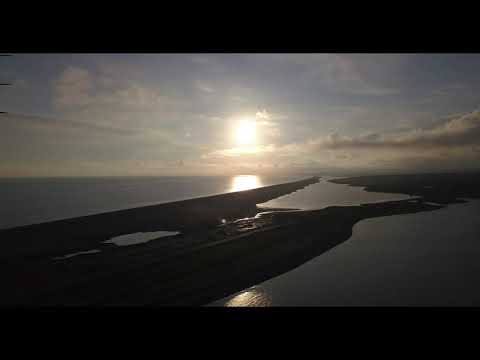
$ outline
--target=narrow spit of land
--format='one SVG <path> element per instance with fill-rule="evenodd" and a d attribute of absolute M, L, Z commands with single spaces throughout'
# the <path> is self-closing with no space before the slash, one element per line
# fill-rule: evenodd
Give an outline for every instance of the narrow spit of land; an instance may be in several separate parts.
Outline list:
<path fill-rule="evenodd" d="M 1 273 L 3 292 L 0 304 L 33 306 L 54 305 L 202 305 L 231 294 L 288 271 L 319 255 L 350 238 L 354 224 L 368 218 L 437 210 L 444 207 L 446 203 L 463 201 L 460 199 L 479 197 L 475 186 L 466 186 L 480 179 L 478 174 L 460 174 L 461 179 L 448 175 L 438 178 L 426 176 L 422 179 L 393 181 L 387 177 L 369 177 L 333 180 L 359 186 L 376 186 L 373 191 L 406 193 L 420 196 L 412 199 L 354 206 L 331 207 L 309 211 L 275 211 L 250 217 L 258 213 L 257 204 L 317 182 L 318 178 L 231 194 L 222 195 L 212 203 L 207 198 L 190 200 L 196 205 L 186 211 L 167 204 L 166 209 L 176 209 L 178 214 L 200 217 L 184 220 L 173 217 L 162 218 L 159 214 L 144 219 L 131 214 L 148 214 L 155 206 L 144 212 L 132 209 L 130 213 L 120 212 L 120 223 L 106 222 L 108 230 L 99 231 L 95 241 L 125 231 L 182 230 L 182 234 L 127 247 L 110 246 L 98 253 L 54 261 L 50 256 L 58 255 L 58 251 L 49 251 L 41 246 L 42 256 L 33 256 L 31 252 L 19 253 L 15 261 L 5 262 Z M 74 236 L 67 227 L 81 231 L 82 224 L 92 218 L 87 217 L 60 222 L 61 236 L 57 237 L 67 243 L 70 233 L 78 244 L 82 242 L 81 236 Z M 56 227 L 50 223 L 49 227 L 41 228 L 45 233 L 36 236 L 44 242 L 44 235 Z M 31 226 L 16 231 L 36 235 Z M 99 215 L 103 220 L 112 219 L 109 213 Z M 435 188 L 436 197 L 430 189 L 427 197 L 423 190 Z M 96 242 L 87 238 L 82 240 L 90 245 Z M 97 218 L 92 221 L 99 226 L 103 223 Z M 219 223 L 218 219 L 227 219 L 226 223 Z M 114 230 L 117 225 L 123 230 Z M 166 228 L 164 224 L 175 226 Z"/>
<path fill-rule="evenodd" d="M 100 245 L 106 240 L 117 236 L 139 232 L 170 231 L 179 231 L 187 233 L 195 233 L 203 229 L 216 226 L 225 221 L 247 216 L 253 216 L 260 211 L 256 205 L 299 190 L 309 185 L 319 181 L 319 177 L 312 177 L 307 179 L 248 190 L 167 203 L 85 216 L 0 230 L 1 247 L 0 260 L 7 262 L 14 262 L 18 259 L 33 258 L 42 258 L 89 250 Z"/>

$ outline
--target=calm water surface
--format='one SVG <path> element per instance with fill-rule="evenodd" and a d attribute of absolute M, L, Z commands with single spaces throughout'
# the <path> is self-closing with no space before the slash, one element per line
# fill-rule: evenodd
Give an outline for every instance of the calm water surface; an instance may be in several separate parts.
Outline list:
<path fill-rule="evenodd" d="M 330 206 L 339 206 L 358 205 L 364 203 L 382 202 L 392 200 L 400 200 L 409 198 L 408 195 L 399 194 L 377 193 L 366 192 L 360 187 L 353 187 L 346 185 L 328 182 L 332 177 L 325 176 L 321 178 L 320 182 L 307 187 L 294 193 L 275 199 L 260 205 L 270 207 L 307 209 L 318 209 Z"/>
<path fill-rule="evenodd" d="M 327 252 L 288 272 L 209 305 L 216 306 L 306 306 L 433 305 L 480 305 L 480 243 L 480 200 L 451 206 L 437 211 L 364 220 L 355 225 L 350 239 Z M 4 228 L 127 208 L 247 189 L 304 178 L 299 176 L 265 177 L 248 175 L 231 177 L 163 177 L 141 178 L 98 178 L 0 179 L 0 228 Z M 398 194 L 366 193 L 362 188 L 330 183 L 324 180 L 294 193 L 268 202 L 261 206 L 307 209 L 321 208 L 332 205 L 356 205 L 364 203 L 404 199 L 409 196 Z M 68 256 L 94 256 L 81 253 Z"/>
<path fill-rule="evenodd" d="M 363 220 L 355 225 L 350 239 L 325 253 L 288 272 L 226 298 L 213 302 L 210 306 L 430 306 L 447 306 L 480 305 L 480 205 L 479 199 L 463 204 L 458 204 L 436 211 L 385 217 Z M 315 203 L 323 206 L 334 203 L 341 205 L 398 199 L 397 195 L 366 193 L 360 188 L 324 183 L 312 187 L 303 193 L 294 194 L 272 201 L 279 204 L 313 209 Z"/>
<path fill-rule="evenodd" d="M 128 208 L 155 204 L 248 189 L 304 178 L 300 176 L 283 176 L 271 177 L 247 175 L 229 176 L 165 177 L 120 177 L 98 178 L 70 178 L 0 179 L 0 229 L 92 214 Z"/>

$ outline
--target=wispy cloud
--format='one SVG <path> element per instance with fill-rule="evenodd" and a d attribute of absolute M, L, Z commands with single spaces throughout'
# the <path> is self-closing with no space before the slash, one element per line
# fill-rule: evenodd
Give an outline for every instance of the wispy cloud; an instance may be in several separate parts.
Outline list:
<path fill-rule="evenodd" d="M 407 167 L 422 164 L 456 163 L 460 167 L 479 160 L 480 138 L 479 111 L 465 112 L 477 106 L 480 81 L 478 55 L 450 56 L 435 54 L 400 55 L 393 54 L 212 54 L 46 55 L 39 56 L 24 54 L 2 70 L 15 85 L 2 88 L 0 107 L 11 114 L 1 117 L 0 140 L 0 155 L 3 161 L 37 160 L 57 162 L 58 166 L 76 168 L 61 161 L 70 161 L 102 174 L 105 168 L 119 174 L 122 166 L 157 172 L 175 170 L 207 173 L 248 167 L 301 164 L 312 166 L 384 166 L 395 163 Z M 256 121 L 257 131 L 256 147 L 247 148 L 236 147 L 235 130 L 238 122 L 247 117 Z M 456 113 L 446 118 L 441 114 Z"/>
<path fill-rule="evenodd" d="M 461 146 L 480 145 L 480 111 L 477 110 L 472 112 L 456 116 L 447 120 L 443 123 L 432 128 L 422 129 L 422 128 L 405 131 L 386 134 L 372 133 L 355 137 L 346 137 L 336 134 L 332 134 L 325 138 L 317 141 L 318 146 L 334 149 L 337 148 L 373 148 L 420 149 L 442 147 Z"/>
<path fill-rule="evenodd" d="M 135 135 L 139 133 L 139 131 L 135 129 L 110 126 L 106 126 L 91 122 L 89 123 L 64 119 L 59 119 L 44 117 L 34 116 L 19 114 L 7 114 L 2 116 L 2 121 L 10 123 L 14 125 L 27 125 L 34 128 L 42 128 L 54 130 L 59 130 L 70 129 L 88 131 L 96 133 L 101 133 L 119 135 Z"/>
<path fill-rule="evenodd" d="M 241 148 L 234 148 L 215 151 L 205 155 L 206 159 L 217 160 L 224 158 L 249 160 L 253 164 L 266 161 L 280 163 L 284 163 L 288 161 L 313 162 L 320 166 L 331 164 L 346 166 L 366 166 L 370 167 L 383 166 L 388 163 L 402 164 L 403 167 L 431 160 L 438 165 L 447 162 L 452 165 L 456 161 L 460 161 L 464 164 L 475 159 L 479 160 L 480 142 L 480 111 L 474 111 L 467 113 L 450 117 L 440 124 L 430 128 L 422 128 L 382 133 L 371 132 L 356 136 L 343 136 L 337 133 L 332 133 L 326 136 L 315 138 L 302 142 L 279 145 L 272 144 L 253 147 L 248 151 Z"/>
<path fill-rule="evenodd" d="M 365 75 L 360 72 L 355 61 L 348 57 L 338 54 L 285 54 L 281 55 L 273 55 L 273 61 L 285 64 L 293 64 L 297 66 L 296 70 L 302 75 L 302 79 L 311 83 L 315 82 L 319 86 L 323 87 L 341 92 L 360 95 L 377 96 L 395 95 L 399 93 L 399 89 L 384 85 L 374 82 Z M 382 61 L 382 55 L 377 60 L 380 64 Z"/>
<path fill-rule="evenodd" d="M 80 105 L 88 105 L 91 101 L 90 91 L 93 89 L 93 78 L 87 70 L 77 67 L 69 66 L 63 71 L 55 82 L 55 102 L 59 105 L 63 106 Z"/>
<path fill-rule="evenodd" d="M 198 81 L 198 79 L 195 83 L 196 88 L 197 88 L 201 91 L 206 93 L 210 93 L 210 94 L 215 92 L 215 90 L 208 84 L 202 81 Z"/>

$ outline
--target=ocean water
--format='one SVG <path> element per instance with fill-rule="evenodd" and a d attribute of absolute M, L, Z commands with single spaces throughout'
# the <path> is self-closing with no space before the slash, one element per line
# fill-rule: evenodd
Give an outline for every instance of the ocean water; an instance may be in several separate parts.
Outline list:
<path fill-rule="evenodd" d="M 0 179 L 0 229 L 87 215 L 135 207 L 155 204 L 248 189 L 288 181 L 298 180 L 304 177 L 294 175 L 270 177 L 247 175 L 238 176 L 154 177 L 115 177 L 93 178 L 34 178 L 12 179 L 6 178 Z"/>
<path fill-rule="evenodd" d="M 477 285 L 480 281 L 480 220 L 480 201 L 476 200 L 463 204 L 458 204 L 436 211 L 363 220 L 355 225 L 350 239 L 325 253 L 290 271 L 210 304 L 214 306 L 325 306 L 454 305 L 480 305 L 480 291 Z M 0 179 L 0 228 L 5 228 L 115 210 L 241 190 L 299 179 L 305 176 L 266 177 L 251 175 L 241 175 L 230 177 L 72 178 L 28 179 Z M 362 188 L 330 183 L 324 180 L 296 192 L 260 205 L 270 207 L 283 207 L 305 209 L 321 208 L 332 205 L 354 205 L 372 202 L 406 199 L 408 195 L 365 192 Z M 65 255 L 67 260 L 73 256 L 94 256 L 99 250 L 93 249 L 86 252 Z M 149 241 L 148 233 L 143 235 L 142 241 Z M 125 245 L 131 244 L 130 237 Z"/>

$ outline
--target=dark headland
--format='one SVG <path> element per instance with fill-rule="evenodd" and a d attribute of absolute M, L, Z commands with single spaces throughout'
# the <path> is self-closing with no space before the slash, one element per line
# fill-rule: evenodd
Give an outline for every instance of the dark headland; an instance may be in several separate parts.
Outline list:
<path fill-rule="evenodd" d="M 413 196 L 420 196 L 426 201 L 444 204 L 462 203 L 469 198 L 480 198 L 480 172 L 472 172 L 469 173 L 417 174 L 399 175 L 387 175 L 365 176 L 347 178 L 341 179 L 329 180 L 334 183 L 365 187 L 364 191 L 371 192 L 379 192 L 405 194 Z"/>
<path fill-rule="evenodd" d="M 332 181 L 358 186 L 365 186 L 367 191 L 374 191 L 411 194 L 417 197 L 412 199 L 354 206 L 330 207 L 324 209 L 307 211 L 272 211 L 255 216 L 260 210 L 256 205 L 292 192 L 319 181 L 317 177 L 300 181 L 233 193 L 95 215 L 3 230 L 0 234 L 2 241 L 1 304 L 33 306 L 58 305 L 203 305 L 288 271 L 321 254 L 350 238 L 355 223 L 368 218 L 437 210 L 453 202 L 460 202 L 465 198 L 479 198 L 479 174 L 446 174 L 442 175 L 386 176 L 359 177 Z M 158 230 L 181 231 L 181 234 L 131 246 L 121 247 L 102 243 L 111 237 L 131 233 Z M 58 260 L 51 258 L 69 253 L 94 249 L 102 249 L 99 253 Z"/>

